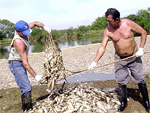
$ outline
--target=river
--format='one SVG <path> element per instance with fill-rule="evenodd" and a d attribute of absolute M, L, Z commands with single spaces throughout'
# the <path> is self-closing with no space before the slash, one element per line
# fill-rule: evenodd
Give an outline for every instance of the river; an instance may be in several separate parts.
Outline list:
<path fill-rule="evenodd" d="M 63 42 L 65 41 L 62 41 L 58 42 L 58 45 L 60 49 L 72 47 L 83 45 L 85 45 L 95 43 L 101 42 L 101 38 L 82 38 L 84 39 L 76 40 L 71 40 L 70 42 L 70 40 Z M 33 53 L 42 52 L 45 50 L 45 45 L 42 43 L 36 43 L 31 45 L 30 44 L 29 53 L 29 54 Z M 0 49 L 0 59 L 7 59 L 10 51 L 10 46 L 8 45 L 3 45 L 5 46 L 1 46 Z"/>

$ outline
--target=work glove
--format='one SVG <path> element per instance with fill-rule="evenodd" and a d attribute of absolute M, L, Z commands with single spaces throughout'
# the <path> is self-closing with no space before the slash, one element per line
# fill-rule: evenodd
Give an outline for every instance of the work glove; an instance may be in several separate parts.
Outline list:
<path fill-rule="evenodd" d="M 44 30 L 45 30 L 49 33 L 51 33 L 51 29 L 49 27 L 45 26 L 44 25 Z"/>
<path fill-rule="evenodd" d="M 96 68 L 97 63 L 93 61 L 89 67 L 88 68 L 89 70 L 93 70 L 94 68 L 95 66 Z"/>
<path fill-rule="evenodd" d="M 145 48 L 139 48 L 137 52 L 135 53 L 136 57 L 141 57 L 144 53 L 143 49 Z"/>
<path fill-rule="evenodd" d="M 35 79 L 39 84 L 42 79 L 43 75 L 37 75 L 36 74 Z"/>

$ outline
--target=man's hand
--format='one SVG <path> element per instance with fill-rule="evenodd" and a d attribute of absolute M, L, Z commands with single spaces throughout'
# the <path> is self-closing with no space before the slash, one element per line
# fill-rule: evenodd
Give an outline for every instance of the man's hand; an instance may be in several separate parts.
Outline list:
<path fill-rule="evenodd" d="M 97 63 L 93 61 L 89 67 L 88 68 L 89 70 L 93 70 L 94 68 L 95 66 L 96 68 Z"/>
<path fill-rule="evenodd" d="M 51 29 L 49 27 L 45 26 L 44 25 L 44 30 L 45 30 L 49 33 L 51 33 Z"/>
<path fill-rule="evenodd" d="M 144 53 L 143 49 L 145 48 L 139 48 L 137 52 L 135 53 L 136 57 L 141 57 Z"/>
<path fill-rule="evenodd" d="M 42 79 L 43 75 L 37 75 L 36 74 L 35 79 L 39 84 Z"/>

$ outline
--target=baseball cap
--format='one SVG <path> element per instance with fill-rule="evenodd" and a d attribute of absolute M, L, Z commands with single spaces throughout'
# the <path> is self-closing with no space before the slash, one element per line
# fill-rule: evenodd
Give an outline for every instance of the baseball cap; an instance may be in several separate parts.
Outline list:
<path fill-rule="evenodd" d="M 15 24 L 15 28 L 16 30 L 21 32 L 25 35 L 29 35 L 30 33 L 30 28 L 28 24 L 29 23 L 24 22 L 26 21 L 21 20 L 19 21 Z"/>

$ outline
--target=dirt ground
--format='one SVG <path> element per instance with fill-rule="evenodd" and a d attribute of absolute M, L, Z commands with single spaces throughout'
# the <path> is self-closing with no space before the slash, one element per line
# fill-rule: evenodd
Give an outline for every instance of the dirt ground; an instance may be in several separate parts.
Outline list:
<path fill-rule="evenodd" d="M 8 89 L 4 89 L 0 90 L 0 96 L 3 96 L 1 97 L 0 98 L 0 113 L 22 113 L 21 110 L 21 104 L 20 95 L 21 93 L 19 89 L 17 88 L 10 88 Z M 134 84 L 131 80 L 127 86 L 127 91 L 128 97 L 129 99 L 128 104 L 126 108 L 123 112 L 124 113 L 147 113 L 144 107 L 143 100 L 137 85 L 134 85 Z M 90 84 L 93 87 L 98 88 L 102 90 L 113 89 L 115 89 L 116 93 L 118 93 L 118 86 L 116 81 L 114 80 L 110 80 L 106 81 L 91 81 L 86 83 Z M 33 104 L 34 105 L 37 100 L 41 100 L 45 98 L 47 98 L 48 94 L 46 91 L 47 87 L 47 85 L 36 85 L 38 86 L 33 86 L 32 96 Z M 146 81 L 148 89 L 149 99 L 150 97 L 150 74 L 145 74 Z M 71 85 L 73 86 L 77 84 L 78 83 L 72 83 L 70 84 L 66 84 L 65 86 Z"/>
<path fill-rule="evenodd" d="M 147 113 L 146 109 L 145 111 L 143 100 L 141 94 L 139 90 L 138 85 L 135 85 L 131 80 L 127 86 L 127 94 L 129 99 L 128 104 L 126 108 L 123 112 L 124 113 Z M 91 85 L 97 88 L 103 89 L 108 88 L 117 88 L 118 90 L 118 85 L 116 81 L 114 80 L 110 80 L 112 81 L 96 81 L 92 82 L 93 84 Z M 150 75 L 145 75 L 146 79 L 147 86 L 148 90 L 149 97 L 150 99 Z"/>
<path fill-rule="evenodd" d="M 20 99 L 21 93 L 15 82 L 14 77 L 10 72 L 8 68 L 8 61 L 6 60 L 0 60 L 0 109 L 0 113 L 22 113 L 21 110 L 21 101 Z M 64 63 L 66 69 L 75 72 L 80 70 L 87 69 L 87 66 L 91 64 L 92 61 L 95 56 L 97 49 L 99 46 L 99 44 L 94 44 L 92 45 L 88 45 L 80 47 L 73 48 L 67 49 L 62 50 L 62 54 Z M 143 101 L 137 85 L 135 85 L 131 80 L 127 86 L 128 95 L 129 99 L 128 104 L 126 108 L 123 113 L 147 113 L 144 107 Z M 33 103 L 34 105 L 36 100 L 41 100 L 45 98 L 47 98 L 48 94 L 46 91 L 47 87 L 47 85 L 37 85 L 37 84 L 34 79 L 29 74 L 29 78 L 33 87 L 32 96 Z M 38 53 L 40 54 L 34 54 L 29 56 L 29 61 L 32 66 L 38 74 L 43 74 L 43 63 L 42 63 L 44 60 L 43 53 Z M 92 81 L 87 83 L 89 84 L 96 88 L 100 88 L 102 90 L 106 90 L 110 88 L 117 89 L 118 89 L 118 85 L 116 81 L 114 80 L 111 80 L 107 81 Z M 98 64 L 99 65 L 105 64 L 113 61 L 114 60 L 113 55 L 113 43 L 112 45 L 111 41 L 107 47 L 107 51 L 101 59 Z M 142 57 L 143 61 L 144 72 L 150 72 L 150 62 L 149 58 L 150 54 L 148 53 L 147 53 Z M 108 66 L 102 67 L 95 70 L 94 72 L 101 73 L 114 73 L 114 68 L 113 64 Z M 149 99 L 150 97 L 150 74 L 146 74 L 145 76 L 148 89 Z M 145 51 L 149 53 L 150 43 L 149 45 L 150 36 L 149 34 L 147 41 L 147 43 L 145 47 Z M 76 85 L 74 84 L 66 84 L 66 86 L 69 85 Z M 137 37 L 138 42 L 139 44 L 139 40 Z M 37 63 L 37 60 L 34 59 L 39 59 Z"/>

